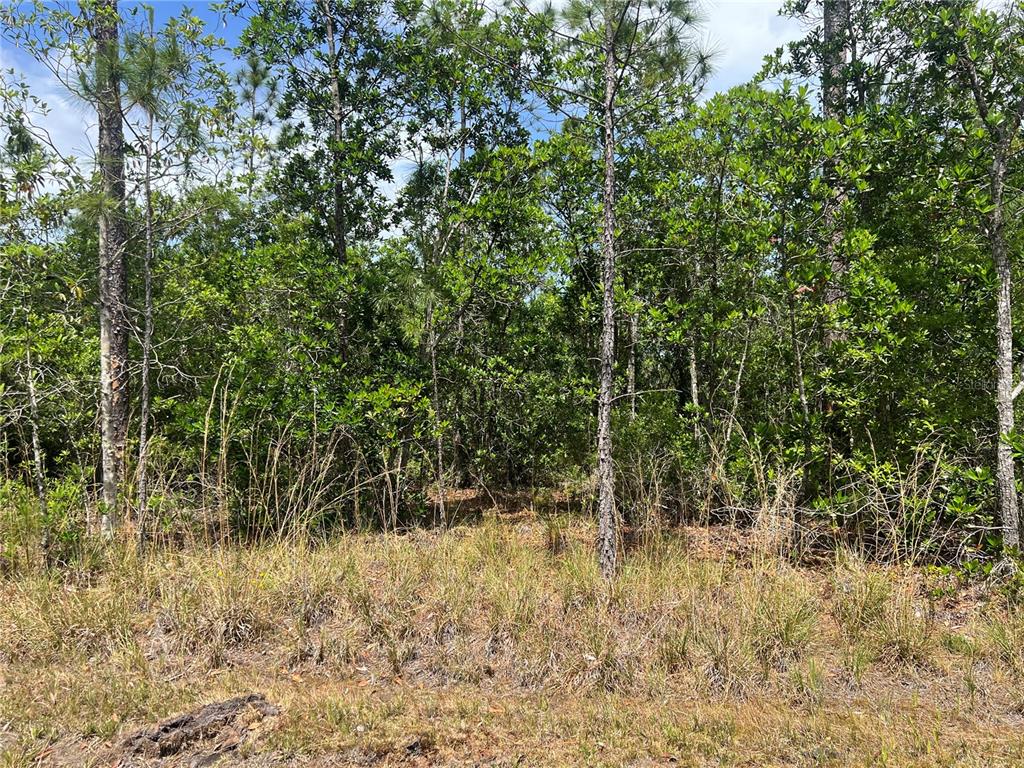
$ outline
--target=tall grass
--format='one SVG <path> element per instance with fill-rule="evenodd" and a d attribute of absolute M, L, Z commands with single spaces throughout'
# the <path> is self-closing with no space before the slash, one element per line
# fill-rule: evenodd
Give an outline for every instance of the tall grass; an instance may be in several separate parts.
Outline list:
<path fill-rule="evenodd" d="M 887 702 L 929 679 L 934 689 L 958 691 L 1009 710 L 1024 669 L 1024 624 L 1018 610 L 994 602 L 973 625 L 951 627 L 935 614 L 920 571 L 872 564 L 853 552 L 843 552 L 829 569 L 803 567 L 755 545 L 742 557 L 728 548 L 706 549 L 689 537 L 663 533 L 632 550 L 615 579 L 606 583 L 595 568 L 589 527 L 567 526 L 558 551 L 552 551 L 544 522 L 507 524 L 492 518 L 478 525 L 403 534 L 351 534 L 325 543 L 295 539 L 247 547 L 226 544 L 118 554 L 115 547 L 89 574 L 51 570 L 0 580 L 0 666 L 8 684 L 0 704 L 0 720 L 56 739 L 68 729 L 108 739 L 127 721 L 148 721 L 206 700 L 211 680 L 226 692 L 242 692 L 295 679 L 280 743 L 300 746 L 340 728 L 356 728 L 406 738 L 383 724 L 394 712 L 406 723 L 429 716 L 417 710 L 421 689 L 479 697 L 466 703 L 473 726 L 490 716 L 480 697 L 490 691 L 548 701 L 602 702 L 606 696 L 648 709 L 699 706 L 796 706 L 811 713 L 847 705 L 859 689 L 867 700 Z M 386 684 L 388 696 L 370 696 L 370 690 Z M 955 632 L 961 643 L 938 642 Z M 723 528 L 716 532 L 725 539 L 737 532 Z M 330 682 L 330 696 L 317 692 Z"/>
<path fill-rule="evenodd" d="M 829 582 L 764 553 L 745 563 L 694 557 L 683 540 L 668 535 L 632 553 L 614 582 L 601 580 L 586 539 L 572 539 L 558 555 L 548 551 L 541 525 L 527 533 L 493 522 L 440 534 L 354 535 L 322 546 L 283 541 L 254 548 L 204 547 L 111 558 L 89 581 L 65 581 L 54 571 L 5 582 L 0 610 L 0 637 L 6 657 L 42 661 L 70 653 L 103 657 L 133 647 L 215 668 L 272 648 L 282 664 L 369 664 L 387 676 L 409 674 L 463 680 L 497 677 L 522 687 L 566 686 L 651 693 L 670 681 L 693 690 L 727 691 L 777 685 L 816 654 L 833 652 L 836 647 L 870 649 L 870 663 L 926 664 L 936 650 L 932 608 L 912 578 L 873 567 L 850 553 L 837 560 Z M 1017 668 L 1021 621 L 992 625 L 990 652 Z"/>

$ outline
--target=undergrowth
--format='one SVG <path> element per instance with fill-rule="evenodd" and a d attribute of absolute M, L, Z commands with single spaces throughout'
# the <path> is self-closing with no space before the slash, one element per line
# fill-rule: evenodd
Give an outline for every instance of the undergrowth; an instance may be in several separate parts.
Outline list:
<path fill-rule="evenodd" d="M 503 690 L 518 696 L 626 697 L 652 707 L 665 697 L 692 702 L 778 700 L 819 711 L 864 691 L 891 698 L 901 679 L 930 679 L 956 693 L 950 706 L 1012 711 L 1024 668 L 1024 613 L 997 595 L 961 626 L 944 623 L 921 571 L 872 565 L 850 553 L 841 553 L 830 568 L 803 568 L 766 550 L 739 558 L 697 549 L 686 536 L 660 534 L 629 553 L 618 576 L 607 584 L 594 566 L 588 529 L 565 528 L 555 548 L 541 523 L 515 527 L 492 520 L 442 533 L 419 531 L 404 535 L 349 535 L 327 543 L 283 542 L 255 548 L 223 547 L 151 552 L 141 558 L 112 549 L 90 573 L 39 571 L 0 581 L 0 663 L 9 672 L 0 717 L 46 739 L 70 733 L 107 738 L 127 722 L 152 720 L 204 696 L 204 681 L 214 675 L 321 675 L 333 680 L 401 680 L 438 691 L 450 686 Z M 350 704 L 325 702 L 300 710 L 318 723 L 345 723 L 385 717 Z M 314 749 L 292 729 L 287 738 Z"/>

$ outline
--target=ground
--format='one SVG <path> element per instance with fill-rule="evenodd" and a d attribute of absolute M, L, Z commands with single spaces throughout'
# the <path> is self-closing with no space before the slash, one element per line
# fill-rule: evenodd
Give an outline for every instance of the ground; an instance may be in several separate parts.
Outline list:
<path fill-rule="evenodd" d="M 630 543 L 619 578 L 607 586 L 593 567 L 590 526 L 568 518 L 521 517 L 489 517 L 442 532 L 343 536 L 322 545 L 282 540 L 249 547 L 192 546 L 148 553 L 114 552 L 86 572 L 10 574 L 0 584 L 0 766 L 164 765 L 329 766 L 1024 766 L 1024 616 L 999 589 L 919 568 L 874 565 L 848 551 L 795 555 L 789 537 L 727 527 L 693 527 L 646 533 Z M 165 752 L 131 737 L 175 716 L 253 693 L 264 697 L 177 739 Z"/>

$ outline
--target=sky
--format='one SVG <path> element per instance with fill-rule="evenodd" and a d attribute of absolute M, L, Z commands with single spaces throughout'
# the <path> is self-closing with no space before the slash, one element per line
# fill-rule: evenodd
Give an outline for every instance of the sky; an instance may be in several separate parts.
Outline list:
<path fill-rule="evenodd" d="M 804 32 L 799 21 L 778 16 L 783 0 L 705 0 L 702 5 L 705 38 L 715 52 L 713 75 L 707 92 L 713 93 L 746 82 L 760 69 L 763 57 L 788 42 L 802 37 Z"/>
<path fill-rule="evenodd" d="M 715 51 L 714 71 L 706 93 L 714 93 L 749 80 L 760 68 L 763 57 L 787 42 L 803 35 L 799 22 L 779 17 L 778 12 L 783 0 L 701 0 L 701 14 L 704 20 L 702 34 L 705 45 Z M 91 147 L 95 140 L 95 117 L 88 105 L 76 102 L 47 71 L 5 40 L 0 40 L 0 71 L 13 68 L 28 83 L 34 95 L 47 103 L 51 110 L 40 123 L 50 134 L 53 142 L 64 155 L 92 156 Z M 180 12 L 185 5 L 209 23 L 211 30 L 231 44 L 236 41 L 242 23 L 231 18 L 225 23 L 201 0 L 185 4 L 176 0 L 149 2 L 154 8 L 157 23 Z M 121 0 L 122 11 L 139 4 Z"/>

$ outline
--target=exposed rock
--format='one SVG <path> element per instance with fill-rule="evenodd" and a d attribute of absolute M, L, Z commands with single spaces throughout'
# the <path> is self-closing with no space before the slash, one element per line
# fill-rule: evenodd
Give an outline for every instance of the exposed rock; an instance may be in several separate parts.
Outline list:
<path fill-rule="evenodd" d="M 210 740 L 215 742 L 212 749 L 197 757 L 198 765 L 211 765 L 223 754 L 236 748 L 251 725 L 265 717 L 279 714 L 279 709 L 268 702 L 262 694 L 252 694 L 206 705 L 192 712 L 176 716 L 160 723 L 156 727 L 141 730 L 127 737 L 122 743 L 123 755 L 153 758 L 174 755 L 199 742 Z"/>

